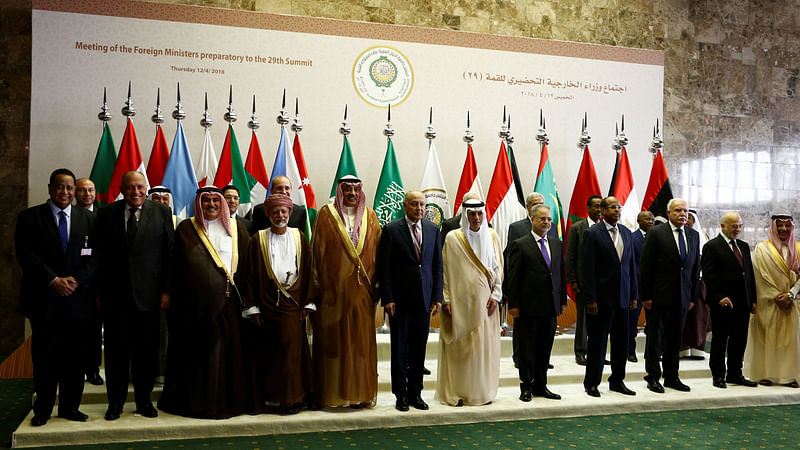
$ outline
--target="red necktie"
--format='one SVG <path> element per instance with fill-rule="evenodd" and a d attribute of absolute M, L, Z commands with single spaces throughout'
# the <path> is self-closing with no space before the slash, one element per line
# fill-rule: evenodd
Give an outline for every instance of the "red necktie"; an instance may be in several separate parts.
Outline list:
<path fill-rule="evenodd" d="M 736 245 L 734 240 L 730 240 L 730 245 L 732 246 L 733 252 L 739 263 L 740 267 L 743 267 L 743 258 L 741 253 L 737 245 Z"/>

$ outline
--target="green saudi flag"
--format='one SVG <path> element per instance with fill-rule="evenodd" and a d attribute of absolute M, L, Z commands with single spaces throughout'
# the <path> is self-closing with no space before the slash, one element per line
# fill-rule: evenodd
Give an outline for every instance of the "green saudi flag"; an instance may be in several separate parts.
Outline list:
<path fill-rule="evenodd" d="M 378 218 L 380 225 L 382 226 L 391 221 L 402 217 L 404 213 L 403 204 L 405 193 L 399 169 L 396 160 L 394 148 L 391 138 L 388 138 L 388 146 L 375 197 L 374 206 L 373 208 Z"/>
<path fill-rule="evenodd" d="M 114 201 L 114 199 L 108 200 L 108 190 L 112 177 L 117 156 L 113 139 L 107 122 L 105 122 L 103 128 L 103 132 L 93 164 L 89 178 L 94 182 L 96 190 L 96 198 L 99 204 L 103 205 Z"/>
<path fill-rule="evenodd" d="M 343 148 L 340 157 L 337 171 L 333 183 L 330 196 L 331 200 L 335 197 L 338 183 L 338 180 L 342 177 L 347 175 L 358 176 L 353 158 L 349 141 L 347 136 L 344 136 Z"/>

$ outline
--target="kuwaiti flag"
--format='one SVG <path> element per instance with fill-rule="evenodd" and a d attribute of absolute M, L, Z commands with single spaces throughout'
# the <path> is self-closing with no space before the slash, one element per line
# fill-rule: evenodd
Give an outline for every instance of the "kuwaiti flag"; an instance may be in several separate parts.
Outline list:
<path fill-rule="evenodd" d="M 250 197 L 253 202 L 258 202 L 266 198 L 266 194 L 269 187 L 269 179 L 263 159 L 262 153 L 256 131 L 254 129 L 251 134 L 251 140 L 246 161 L 244 166 L 250 193 Z"/>
<path fill-rule="evenodd" d="M 347 175 L 358 177 L 353 157 L 351 148 L 348 137 L 345 135 L 343 138 L 343 147 L 341 152 L 336 174 L 334 178 L 330 196 L 332 202 L 336 194 L 336 191 L 339 179 Z"/>
<path fill-rule="evenodd" d="M 157 124 L 155 137 L 151 153 L 148 161 L 147 170 L 147 176 L 150 183 L 154 186 L 163 185 L 163 179 L 165 171 L 170 155 L 163 130 L 161 125 Z"/>
<path fill-rule="evenodd" d="M 552 227 L 548 235 L 559 239 L 563 239 L 564 218 L 564 214 L 557 189 L 553 171 L 549 159 L 549 154 L 546 143 L 542 147 L 540 163 L 537 172 L 537 176 L 534 191 L 542 194 L 545 200 L 545 204 L 550 207 L 553 221 Z"/>
<path fill-rule="evenodd" d="M 197 166 L 197 177 L 199 187 L 203 187 L 212 183 L 215 177 L 217 163 L 217 159 L 212 141 L 209 127 L 205 127 L 204 140 L 202 149 Z"/>
<path fill-rule="evenodd" d="M 505 248 L 507 239 L 508 228 L 510 224 L 526 217 L 525 207 L 518 202 L 517 195 L 505 142 L 501 141 L 500 149 L 498 155 L 486 200 L 486 207 L 487 221 L 490 221 L 500 241 L 501 248 Z"/>
<path fill-rule="evenodd" d="M 194 216 L 194 201 L 198 184 L 182 122 L 178 121 L 177 127 L 170 155 L 163 178 L 162 184 L 171 190 L 174 209 L 173 213 L 182 218 Z"/>
<path fill-rule="evenodd" d="M 383 166 L 379 180 L 373 208 L 382 227 L 391 221 L 403 217 L 404 213 L 403 203 L 405 194 L 402 180 L 396 158 L 392 139 L 388 137 L 387 149 Z"/>
<path fill-rule="evenodd" d="M 293 152 L 288 149 L 288 139 L 285 125 L 281 125 L 281 132 L 279 144 L 270 179 L 274 178 L 281 175 L 286 176 L 291 181 L 292 193 L 291 197 L 294 204 L 306 206 L 306 200 L 302 186 L 302 181 Z"/>
<path fill-rule="evenodd" d="M 240 205 L 237 214 L 244 215 L 250 208 L 251 204 L 250 191 L 237 140 L 231 123 L 228 128 L 222 152 L 213 183 L 217 188 L 222 188 L 230 184 L 234 185 L 239 189 L 240 195 Z"/>
<path fill-rule="evenodd" d="M 100 140 L 89 178 L 95 183 L 97 200 L 101 205 L 109 203 L 108 194 L 108 190 L 114 170 L 115 163 L 117 156 L 115 145 L 107 121 L 103 126 L 103 133 Z"/>
<path fill-rule="evenodd" d="M 650 211 L 656 216 L 667 218 L 667 204 L 673 197 L 666 167 L 660 150 L 655 154 L 648 184 L 641 208 L 642 211 L 646 210 Z"/>
<path fill-rule="evenodd" d="M 570 201 L 566 227 L 564 237 L 564 241 L 568 240 L 568 235 L 571 225 L 587 217 L 587 209 L 586 204 L 590 196 L 597 195 L 602 196 L 601 190 L 588 145 L 585 145 L 583 152 L 582 159 Z"/>
<path fill-rule="evenodd" d="M 640 211 L 640 207 L 638 197 L 635 190 L 634 181 L 627 154 L 626 148 L 623 146 L 621 150 L 617 155 L 614 173 L 610 194 L 617 198 L 623 207 L 620 218 L 620 223 L 633 230 L 637 223 L 637 216 Z"/>
<path fill-rule="evenodd" d="M 295 133 L 292 151 L 298 170 L 301 181 L 301 187 L 306 203 L 307 209 L 305 234 L 310 243 L 310 241 L 317 210 L 315 195 L 305 162 L 301 144 L 299 134 Z"/>
<path fill-rule="evenodd" d="M 148 181 L 146 172 L 132 120 L 129 116 L 123 137 L 118 156 L 116 160 L 113 172 L 108 189 L 108 198 L 110 203 L 122 198 L 120 187 L 122 176 L 129 171 L 138 171 L 144 175 L 147 189 L 151 186 Z"/>
<path fill-rule="evenodd" d="M 484 198 L 482 186 L 478 174 L 477 166 L 474 155 L 472 144 L 467 144 L 467 153 L 454 202 L 455 206 L 453 215 L 457 215 L 464 196 L 468 193 L 477 193 L 482 199 Z"/>
<path fill-rule="evenodd" d="M 426 201 L 426 207 L 425 218 L 440 226 L 444 220 L 451 217 L 450 210 L 450 205 L 445 186 L 437 151 L 433 139 L 429 139 L 429 147 L 428 156 L 420 185 L 420 190 L 425 195 Z"/>

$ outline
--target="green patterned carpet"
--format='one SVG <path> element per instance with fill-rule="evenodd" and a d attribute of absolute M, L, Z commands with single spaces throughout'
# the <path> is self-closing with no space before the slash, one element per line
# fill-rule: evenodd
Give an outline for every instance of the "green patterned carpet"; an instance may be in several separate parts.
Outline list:
<path fill-rule="evenodd" d="M 800 445 L 800 428 L 796 420 L 800 415 L 800 405 L 679 411 L 504 422 L 490 422 L 473 424 L 399 428 L 249 437 L 91 445 L 79 448 L 104 449 L 288 449 L 363 448 L 388 449 L 431 448 L 627 448 L 635 449 L 664 448 L 794 448 Z M 0 380 L 0 446 L 9 447 L 12 432 L 29 411 L 33 383 L 29 380 Z"/>

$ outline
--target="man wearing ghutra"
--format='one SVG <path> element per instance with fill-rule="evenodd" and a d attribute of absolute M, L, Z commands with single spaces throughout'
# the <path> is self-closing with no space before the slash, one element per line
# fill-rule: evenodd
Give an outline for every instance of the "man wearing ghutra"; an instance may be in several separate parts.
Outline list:
<path fill-rule="evenodd" d="M 163 393 L 159 402 L 159 408 L 169 413 L 190 417 L 220 419 L 231 417 L 243 413 L 247 394 L 245 386 L 240 334 L 241 301 L 237 287 L 237 268 L 247 251 L 249 237 L 243 225 L 239 222 L 232 228 L 227 205 L 219 189 L 213 186 L 199 189 L 195 201 L 195 217 L 180 223 L 177 230 L 175 258 L 174 293 L 168 314 L 169 336 L 167 371 Z"/>
<path fill-rule="evenodd" d="M 377 354 L 375 330 L 375 304 L 379 298 L 376 285 L 377 249 L 381 233 L 381 229 L 374 211 L 366 206 L 361 180 L 347 175 L 339 180 L 334 201 L 321 208 L 316 219 L 312 242 L 312 295 L 317 311 L 313 316 L 313 366 L 315 401 L 313 406 L 341 406 L 362 407 L 374 405 L 377 394 Z"/>
<path fill-rule="evenodd" d="M 771 223 L 768 233 L 768 239 L 757 244 L 753 258 L 757 299 L 755 314 L 751 316 L 743 369 L 744 375 L 765 385 L 777 383 L 797 388 L 800 380 L 800 331 L 797 296 L 800 286 L 798 279 L 800 268 L 798 257 L 800 246 L 795 242 L 793 218 L 786 213 L 771 216 Z"/>
<path fill-rule="evenodd" d="M 497 395 L 499 376 L 500 344 L 498 303 L 502 298 L 503 258 L 499 240 L 495 232 L 488 227 L 485 215 L 485 204 L 479 200 L 468 200 L 462 203 L 461 228 L 450 233 L 446 236 L 443 253 L 444 287 L 443 294 L 444 314 L 441 319 L 440 342 L 436 396 L 441 402 L 452 406 L 471 405 L 483 405 L 491 402 Z"/>
<path fill-rule="evenodd" d="M 148 199 L 158 203 L 160 203 L 170 208 L 173 213 L 172 216 L 173 226 L 177 229 L 178 218 L 175 214 L 171 190 L 164 186 L 158 185 L 160 186 L 155 186 L 148 190 Z"/>
<path fill-rule="evenodd" d="M 253 376 L 251 397 L 254 404 L 247 409 L 252 413 L 271 412 L 294 414 L 299 411 L 312 386 L 311 358 L 305 326 L 305 318 L 315 305 L 309 304 L 308 293 L 311 265 L 309 247 L 305 236 L 299 229 L 286 226 L 293 207 L 291 197 L 279 194 L 273 194 L 265 199 L 264 208 L 270 220 L 270 228 L 257 232 L 252 239 L 245 265 L 240 270 L 240 290 L 243 296 L 245 309 L 243 315 L 251 319 L 256 328 L 250 330 L 246 345 L 249 349 L 246 359 L 252 366 L 248 372 Z"/>

